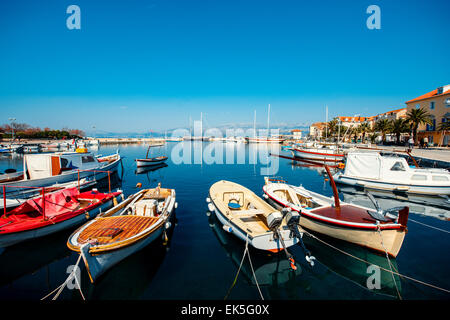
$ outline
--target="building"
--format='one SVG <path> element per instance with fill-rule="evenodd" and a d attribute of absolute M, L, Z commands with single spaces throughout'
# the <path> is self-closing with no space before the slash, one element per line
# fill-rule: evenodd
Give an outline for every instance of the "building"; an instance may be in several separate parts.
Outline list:
<path fill-rule="evenodd" d="M 450 84 L 448 85 L 442 86 L 434 90 L 424 94 L 418 97 L 405 102 L 407 106 L 407 110 L 422 108 L 428 112 L 431 116 L 433 124 L 432 125 L 426 124 L 427 125 L 421 124 L 418 128 L 418 137 L 419 141 L 423 138 L 427 137 L 430 144 L 443 145 L 450 145 L 450 132 L 444 135 L 444 133 L 436 130 L 441 123 L 450 121 Z"/>
<path fill-rule="evenodd" d="M 323 136 L 323 132 L 324 132 L 327 125 L 327 123 L 325 122 L 316 122 L 318 123 L 314 123 L 310 126 L 309 133 L 310 136 L 315 139 L 319 139 Z"/>
<path fill-rule="evenodd" d="M 338 117 L 338 119 L 340 123 L 342 126 L 350 127 L 356 127 L 365 122 L 367 118 L 365 117 L 355 116 L 357 117 Z"/>
<path fill-rule="evenodd" d="M 302 130 L 298 129 L 293 129 L 292 131 L 291 129 L 292 137 L 295 140 L 300 140 L 302 137 Z"/>

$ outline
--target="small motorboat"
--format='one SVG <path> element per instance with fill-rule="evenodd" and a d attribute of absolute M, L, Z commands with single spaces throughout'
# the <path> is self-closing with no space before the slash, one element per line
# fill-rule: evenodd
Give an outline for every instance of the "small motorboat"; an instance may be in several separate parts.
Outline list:
<path fill-rule="evenodd" d="M 165 162 L 168 158 L 167 156 L 163 156 L 153 157 L 149 158 L 148 155 L 151 147 L 156 147 L 153 145 L 149 145 L 148 149 L 147 150 L 146 158 L 144 159 L 135 159 L 137 167 L 141 167 L 152 166 L 158 165 Z M 163 146 L 161 145 L 156 145 L 159 146 Z"/>
<path fill-rule="evenodd" d="M 450 172 L 444 169 L 432 168 L 423 168 L 411 167 L 404 157 L 382 155 L 378 152 L 352 152 L 347 154 L 344 172 L 337 172 L 333 177 L 337 183 L 370 189 L 426 195 L 450 195 Z"/>
<path fill-rule="evenodd" d="M 80 193 L 76 187 L 72 188 L 68 188 L 52 193 L 46 194 L 36 199 L 29 199 L 18 207 L 2 215 L 0 219 L 0 247 L 6 247 L 27 240 L 34 239 L 72 227 L 81 223 L 107 210 L 117 203 L 122 191 L 107 193 L 101 193 L 94 189 L 90 191 Z"/>
<path fill-rule="evenodd" d="M 334 197 L 327 197 L 308 190 L 303 187 L 290 185 L 281 180 L 271 179 L 265 176 L 265 184 L 263 188 L 264 196 L 270 203 L 282 208 L 287 207 L 301 215 L 299 224 L 305 229 L 362 246 L 385 253 L 385 249 L 390 256 L 396 257 L 400 250 L 407 231 L 407 223 L 409 211 L 409 207 L 398 207 L 390 209 L 384 211 L 380 209 L 376 210 L 358 205 L 340 202 L 334 182 L 330 179 L 333 189 Z"/>
<path fill-rule="evenodd" d="M 284 216 L 281 212 L 274 208 L 247 188 L 233 182 L 222 180 L 215 183 L 210 187 L 209 196 L 207 199 L 209 210 L 214 213 L 222 224 L 224 229 L 244 241 L 248 241 L 250 245 L 259 250 L 267 250 L 273 252 L 278 252 L 300 242 L 302 235 L 298 228 L 298 213 L 289 213 Z"/>
<path fill-rule="evenodd" d="M 170 217 L 177 206 L 175 191 L 174 189 L 161 188 L 159 183 L 156 188 L 142 190 L 132 195 L 126 200 L 77 229 L 68 239 L 67 246 L 72 250 L 81 254 L 92 283 L 106 271 L 117 263 L 161 237 L 166 237 L 166 229 L 171 228 Z"/>

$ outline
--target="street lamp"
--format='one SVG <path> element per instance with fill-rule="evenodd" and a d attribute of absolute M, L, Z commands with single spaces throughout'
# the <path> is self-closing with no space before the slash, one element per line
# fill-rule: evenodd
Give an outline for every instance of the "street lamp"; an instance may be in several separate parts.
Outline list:
<path fill-rule="evenodd" d="M 9 118 L 10 122 L 11 120 L 12 135 L 12 140 L 10 141 L 14 141 L 14 132 L 13 121 L 17 120 L 15 119 L 17 118 Z"/>

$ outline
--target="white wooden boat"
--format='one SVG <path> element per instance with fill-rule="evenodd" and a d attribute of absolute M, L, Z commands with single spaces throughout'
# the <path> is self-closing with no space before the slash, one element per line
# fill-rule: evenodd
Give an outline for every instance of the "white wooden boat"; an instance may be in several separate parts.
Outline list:
<path fill-rule="evenodd" d="M 344 171 L 336 173 L 332 178 L 338 183 L 371 189 L 429 195 L 450 195 L 450 172 L 444 169 L 410 167 L 405 158 L 401 157 L 380 155 L 378 152 L 349 152 L 347 157 Z"/>
<path fill-rule="evenodd" d="M 142 159 L 135 159 L 137 167 L 155 166 L 163 163 L 169 158 L 166 156 L 160 156 L 158 157 Z"/>
<path fill-rule="evenodd" d="M 135 159 L 137 167 L 141 167 L 152 166 L 158 165 L 165 162 L 168 158 L 167 156 L 161 156 L 148 158 L 149 152 L 151 147 L 161 146 L 164 144 L 160 144 L 158 145 L 149 145 L 148 149 L 147 150 L 146 158 L 144 159 Z"/>
<path fill-rule="evenodd" d="M 222 180 L 213 184 L 209 191 L 208 206 L 210 211 L 214 212 L 217 217 L 222 224 L 224 229 L 244 241 L 248 241 L 250 245 L 259 250 L 267 250 L 273 252 L 277 252 L 296 244 L 301 240 L 301 232 L 298 232 L 296 220 L 297 215 L 284 217 L 281 212 L 271 206 L 248 189 L 238 184 L 228 181 Z"/>
<path fill-rule="evenodd" d="M 95 157 L 92 153 L 62 152 L 57 153 L 43 154 L 28 154 L 23 156 L 23 172 L 25 173 L 22 179 L 9 182 L 0 183 L 0 191 L 4 185 L 6 188 L 6 194 L 24 190 L 16 187 L 44 187 L 60 183 L 64 183 L 78 180 L 84 178 L 92 178 L 98 181 L 109 176 L 112 172 L 116 171 L 121 159 L 119 153 L 108 156 L 100 157 Z"/>
<path fill-rule="evenodd" d="M 272 180 L 266 177 L 266 183 L 263 187 L 265 197 L 271 204 L 281 207 L 286 207 L 301 214 L 300 224 L 303 228 L 338 239 L 346 241 L 378 251 L 385 253 L 384 246 L 390 256 L 396 257 L 402 245 L 407 229 L 407 223 L 409 211 L 408 207 L 398 207 L 382 212 L 358 205 L 340 202 L 334 185 L 334 197 L 327 197 L 317 193 L 279 181 Z"/>
<path fill-rule="evenodd" d="M 169 220 L 176 206 L 176 200 L 175 189 L 160 188 L 159 184 L 157 188 L 141 190 L 120 204 L 112 208 L 92 221 L 82 226 L 69 237 L 67 244 L 70 249 L 81 254 L 92 283 L 107 270 L 122 260 L 146 246 L 153 241 L 165 235 L 166 230 L 171 226 Z"/>

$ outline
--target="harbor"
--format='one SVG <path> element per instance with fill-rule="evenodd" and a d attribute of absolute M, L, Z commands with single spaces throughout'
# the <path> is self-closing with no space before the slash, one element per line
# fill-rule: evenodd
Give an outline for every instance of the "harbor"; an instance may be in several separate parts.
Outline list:
<path fill-rule="evenodd" d="M 296 270 L 292 270 L 284 254 L 251 248 L 249 252 L 254 263 L 255 279 L 248 261 L 241 268 L 243 273 L 230 293 L 227 292 L 238 270 L 245 243 L 222 228 L 222 224 L 210 210 L 205 198 L 209 197 L 208 187 L 219 178 L 243 184 L 263 199 L 264 177 L 259 174 L 264 165 L 250 162 L 252 144 L 225 144 L 220 142 L 167 142 L 160 148 L 163 154 L 170 155 L 179 143 L 191 148 L 193 154 L 213 145 L 224 146 L 246 154 L 244 164 L 175 164 L 170 156 L 166 163 L 141 169 L 137 168 L 134 160 L 147 153 L 148 145 L 122 145 L 120 152 L 123 165 L 118 167 L 117 174 L 109 181 L 104 179 L 99 191 L 108 192 L 110 188 L 122 190 L 125 198 L 142 190 L 136 185 L 141 184 L 146 188 L 170 187 L 176 190 L 177 207 L 167 233 L 167 241 L 158 240 L 117 264 L 92 283 L 86 268 L 81 266 L 81 289 L 86 300 L 110 299 L 222 299 L 226 296 L 230 299 L 265 299 L 341 299 L 344 293 L 347 299 L 398 299 L 400 294 L 402 299 L 446 299 L 449 293 L 432 287 L 450 288 L 450 280 L 446 274 L 447 256 L 436 254 L 448 247 L 447 235 L 450 212 L 448 200 L 430 197 L 418 200 L 411 196 L 390 198 L 373 193 L 382 209 L 400 205 L 410 207 L 407 233 L 397 257 L 387 260 L 384 254 L 344 241 L 313 233 L 303 234 L 304 245 L 314 258 L 314 267 L 309 264 L 300 245 L 289 246 L 288 251 L 295 258 Z M 68 275 L 65 270 L 77 261 L 79 254 L 68 249 L 65 243 L 74 229 L 68 229 L 31 242 L 25 242 L 3 248 L 0 257 L 2 263 L 0 296 L 4 299 L 41 299 L 62 283 Z M 280 158 L 278 175 L 290 183 L 327 196 L 333 196 L 333 190 L 320 168 L 296 161 Z M 373 208 L 371 200 L 357 189 L 338 187 L 340 199 Z M 367 288 L 367 264 L 364 260 L 381 267 L 382 288 L 378 290 Z M 0 168 L 11 167 L 20 170 L 22 158 L 1 157 Z M 78 291 L 65 288 L 57 298 L 62 300 L 83 299 Z M 112 145 L 100 145 L 94 154 L 114 154 L 116 147 Z M 421 259 L 427 260 L 428 268 L 422 268 L 416 257 L 417 250 L 421 251 Z M 18 265 L 14 256 L 27 255 L 27 263 Z M 388 261 L 395 264 L 395 279 L 393 283 Z M 278 145 L 277 149 L 280 155 L 290 155 Z M 253 144 L 264 151 L 273 150 L 263 145 Z M 34 251 L 41 253 L 34 256 L 25 253 Z M 254 281 L 258 281 L 261 296 Z M 120 280 L 127 273 L 126 282 Z M 423 281 L 428 285 L 420 285 L 417 281 Z M 217 272 L 223 275 L 220 279 L 216 277 Z M 189 181 L 189 190 L 183 186 Z M 343 265 L 335 261 L 346 261 Z M 197 207 L 188 204 L 197 203 Z"/>
<path fill-rule="evenodd" d="M 355 2 L 259 1 L 115 1 L 81 0 L 71 3 L 0 0 L 3 48 L 0 52 L 0 265 L 0 298 L 5 308 L 33 306 L 34 313 L 67 312 L 72 307 L 84 315 L 108 317 L 119 309 L 162 313 L 165 318 L 190 319 L 319 317 L 332 309 L 349 313 L 356 305 L 367 311 L 374 304 L 389 314 L 446 305 L 450 298 L 450 98 L 447 30 L 450 1 L 410 0 L 407 7 L 395 0 L 372 4 Z"/>

